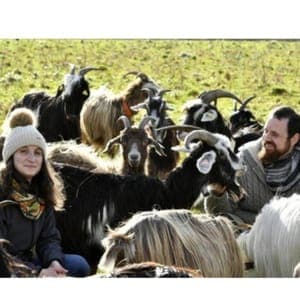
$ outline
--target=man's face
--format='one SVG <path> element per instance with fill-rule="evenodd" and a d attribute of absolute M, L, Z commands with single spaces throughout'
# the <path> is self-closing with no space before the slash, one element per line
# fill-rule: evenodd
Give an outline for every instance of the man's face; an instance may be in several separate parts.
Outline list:
<path fill-rule="evenodd" d="M 291 139 L 288 136 L 288 119 L 278 119 L 273 117 L 268 120 L 265 126 L 263 135 L 262 148 L 259 154 L 259 159 L 264 162 L 273 162 L 279 159 L 283 156 L 291 151 L 294 145 L 291 143 Z"/>

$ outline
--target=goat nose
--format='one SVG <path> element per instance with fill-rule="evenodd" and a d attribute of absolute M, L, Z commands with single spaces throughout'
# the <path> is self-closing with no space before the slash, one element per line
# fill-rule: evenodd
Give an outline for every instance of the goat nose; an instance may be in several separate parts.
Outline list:
<path fill-rule="evenodd" d="M 138 154 L 131 154 L 130 156 L 130 160 L 134 161 L 138 160 L 138 156 L 139 158 Z"/>

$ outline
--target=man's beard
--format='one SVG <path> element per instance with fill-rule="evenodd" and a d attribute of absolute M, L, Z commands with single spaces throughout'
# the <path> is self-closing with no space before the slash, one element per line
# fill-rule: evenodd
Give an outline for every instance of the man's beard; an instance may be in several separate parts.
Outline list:
<path fill-rule="evenodd" d="M 276 161 L 282 156 L 286 153 L 287 153 L 290 148 L 290 146 L 291 144 L 289 139 L 288 138 L 286 145 L 286 147 L 282 150 L 279 151 L 274 143 L 271 142 L 263 143 L 262 147 L 258 154 L 258 159 L 263 163 L 272 163 Z M 264 148 L 266 144 L 270 144 L 273 145 L 273 149 L 272 150 Z"/>

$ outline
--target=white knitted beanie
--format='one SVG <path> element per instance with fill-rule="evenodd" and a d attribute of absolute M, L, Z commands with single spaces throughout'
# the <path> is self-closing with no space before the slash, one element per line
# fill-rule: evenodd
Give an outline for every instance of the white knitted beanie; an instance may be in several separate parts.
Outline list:
<path fill-rule="evenodd" d="M 45 140 L 41 133 L 37 130 L 36 125 L 36 118 L 33 112 L 26 108 L 16 108 L 8 117 L 6 126 L 8 131 L 6 134 L 6 136 L 2 152 L 3 159 L 6 163 L 10 157 L 15 153 L 15 151 L 24 146 L 31 145 L 37 146 L 41 148 L 45 158 L 46 154 L 47 145 Z"/>

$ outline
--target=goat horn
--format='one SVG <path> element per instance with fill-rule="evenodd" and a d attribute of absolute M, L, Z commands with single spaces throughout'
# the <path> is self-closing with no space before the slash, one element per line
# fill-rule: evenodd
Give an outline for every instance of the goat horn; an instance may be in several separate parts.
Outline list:
<path fill-rule="evenodd" d="M 204 103 L 208 104 L 218 98 L 225 97 L 233 98 L 234 99 L 242 105 L 243 103 L 237 96 L 229 92 L 222 90 L 212 90 L 210 91 L 201 93 L 199 96 L 199 97 Z"/>
<path fill-rule="evenodd" d="M 77 73 L 81 76 L 83 76 L 87 73 L 92 70 L 103 70 L 100 68 L 91 67 L 87 67 L 82 69 Z"/>
<path fill-rule="evenodd" d="M 240 110 L 244 109 L 250 101 L 256 97 L 256 95 L 252 95 L 254 96 L 251 96 L 244 101 L 243 102 L 239 109 Z"/>
<path fill-rule="evenodd" d="M 202 129 L 203 130 L 197 130 L 193 131 L 186 136 L 184 141 L 184 145 L 188 150 L 191 141 L 197 139 L 206 142 L 208 145 L 213 146 L 218 142 L 218 140 L 214 134 L 206 130 Z"/>
<path fill-rule="evenodd" d="M 150 116 L 145 116 L 141 121 L 139 125 L 139 128 L 142 129 L 144 128 L 149 121 L 155 121 L 156 119 L 154 117 Z"/>
<path fill-rule="evenodd" d="M 162 98 L 161 97 L 167 92 L 170 92 L 172 90 L 168 89 L 163 89 L 158 92 L 158 97 Z"/>
<path fill-rule="evenodd" d="M 142 81 L 149 81 L 149 79 L 147 75 L 141 72 L 135 71 L 129 71 L 131 72 L 127 72 L 124 76 L 123 74 L 123 78 L 127 77 L 127 75 L 137 75 L 135 76 L 141 78 Z"/>
<path fill-rule="evenodd" d="M 106 144 L 105 149 L 101 152 L 103 153 L 107 153 L 111 148 L 114 144 L 119 143 L 120 145 L 121 141 L 121 135 L 117 136 L 109 140 Z"/>
<path fill-rule="evenodd" d="M 73 74 L 71 75 L 75 74 L 75 65 L 73 64 L 69 64 L 70 66 L 70 74 Z"/>
<path fill-rule="evenodd" d="M 144 102 L 138 104 L 137 105 L 131 106 L 130 105 L 130 109 L 136 112 L 137 112 L 141 109 L 145 109 L 147 108 L 147 104 Z"/>
<path fill-rule="evenodd" d="M 118 123 L 118 121 L 122 121 L 124 125 L 124 129 L 130 128 L 131 126 L 131 125 L 130 121 L 128 117 L 124 115 L 120 116 L 117 120 Z"/>
<path fill-rule="evenodd" d="M 159 131 L 173 129 L 188 131 L 197 130 L 201 129 L 201 128 L 196 126 L 190 125 L 172 125 L 168 126 L 162 127 L 155 129 L 155 131 Z"/>

